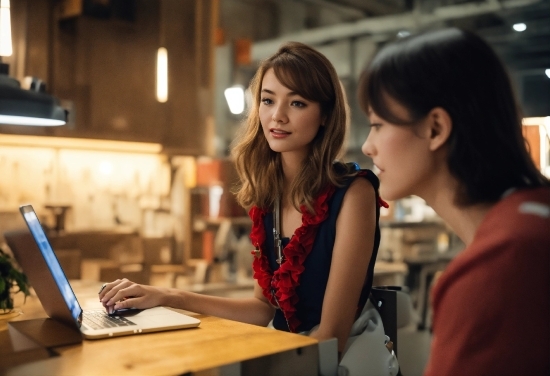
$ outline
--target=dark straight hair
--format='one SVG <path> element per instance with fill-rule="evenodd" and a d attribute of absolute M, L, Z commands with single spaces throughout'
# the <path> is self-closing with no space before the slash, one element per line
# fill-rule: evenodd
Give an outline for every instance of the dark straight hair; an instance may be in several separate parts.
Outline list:
<path fill-rule="evenodd" d="M 390 123 L 411 126 L 424 118 L 435 107 L 446 109 L 452 120 L 453 126 L 448 142 L 448 164 L 450 171 L 460 184 L 460 188 L 455 198 L 457 204 L 464 205 L 497 201 L 508 188 L 549 185 L 549 181 L 537 169 L 529 154 L 522 133 L 521 116 L 506 69 L 491 47 L 482 39 L 473 33 L 456 28 L 449 28 L 424 33 L 399 40 L 383 47 L 363 73 L 358 88 L 359 103 L 367 114 L 370 107 L 379 116 Z M 397 116 L 389 109 L 388 96 L 408 110 L 409 118 L 404 119 Z"/>

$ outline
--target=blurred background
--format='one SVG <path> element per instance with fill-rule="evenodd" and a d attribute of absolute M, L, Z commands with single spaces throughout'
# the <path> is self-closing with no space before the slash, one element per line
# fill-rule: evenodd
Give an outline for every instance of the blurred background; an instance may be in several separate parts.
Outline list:
<path fill-rule="evenodd" d="M 14 125 L 13 120 L 0 123 L 0 232 L 23 226 L 17 206 L 30 202 L 37 211 L 69 278 L 108 281 L 124 276 L 137 282 L 191 289 L 198 292 L 227 296 L 250 296 L 253 288 L 249 235 L 250 223 L 245 211 L 237 205 L 231 193 L 237 177 L 229 156 L 230 144 L 247 111 L 247 87 L 260 61 L 275 52 L 281 43 L 292 40 L 310 44 L 326 55 L 334 65 L 347 92 L 352 117 L 347 142 L 346 161 L 356 161 L 365 169 L 373 166 L 359 149 L 369 133 L 368 121 L 359 109 L 355 92 L 361 70 L 383 44 L 425 30 L 456 26 L 477 32 L 493 46 L 508 68 L 524 113 L 524 134 L 534 161 L 544 174 L 550 177 L 550 1 L 546 0 L 12 0 L 1 0 L 0 15 L 0 113 L 10 106 L 7 86 L 19 83 L 21 92 L 34 91 L 52 97 L 69 113 L 66 124 L 58 127 Z M 400 360 L 405 374 L 420 374 L 428 354 L 431 318 L 429 294 L 433 279 L 464 246 L 419 197 L 411 197 L 392 203 L 382 214 L 382 239 L 375 275 L 375 285 L 401 285 L 409 288 L 415 319 L 400 331 Z"/>

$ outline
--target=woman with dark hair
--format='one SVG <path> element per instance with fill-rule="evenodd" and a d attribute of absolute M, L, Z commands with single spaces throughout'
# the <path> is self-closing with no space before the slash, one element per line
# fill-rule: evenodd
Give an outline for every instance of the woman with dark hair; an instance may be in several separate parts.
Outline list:
<path fill-rule="evenodd" d="M 342 152 L 348 117 L 344 94 L 334 68 L 326 57 L 312 48 L 300 43 L 287 43 L 261 64 L 250 86 L 253 99 L 248 118 L 236 140 L 232 152 L 241 181 L 236 198 L 249 212 L 253 224 L 251 239 L 255 248 L 253 261 L 254 277 L 257 281 L 252 299 L 234 299 L 206 296 L 178 290 L 139 285 L 126 280 L 118 280 L 106 285 L 100 296 L 108 310 L 131 307 L 146 308 L 155 305 L 165 305 L 249 323 L 266 326 L 272 320 L 276 329 L 294 332 L 306 332 L 318 339 L 338 338 L 338 351 L 343 351 L 355 319 L 367 301 L 372 284 L 374 267 L 379 241 L 378 178 L 371 172 L 358 169 L 357 165 L 336 161 Z"/>
<path fill-rule="evenodd" d="M 521 118 L 505 68 L 488 44 L 475 34 L 454 28 L 416 35 L 387 45 L 378 53 L 364 72 L 358 89 L 361 104 L 371 123 L 370 133 L 363 146 L 363 153 L 372 158 L 379 171 L 382 196 L 392 201 L 411 195 L 420 196 L 443 218 L 466 244 L 466 249 L 454 259 L 439 279 L 432 293 L 434 338 L 426 375 L 492 375 L 549 374 L 550 370 L 550 186 L 548 179 L 539 172 L 530 157 L 522 133 Z"/>

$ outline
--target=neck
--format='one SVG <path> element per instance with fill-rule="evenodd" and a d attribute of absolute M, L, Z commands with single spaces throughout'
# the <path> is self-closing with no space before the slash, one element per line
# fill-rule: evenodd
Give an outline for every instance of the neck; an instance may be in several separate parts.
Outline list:
<path fill-rule="evenodd" d="M 454 201 L 458 185 L 455 179 L 449 179 L 444 182 L 432 186 L 431 193 L 420 196 L 425 199 L 427 204 L 432 207 L 437 214 L 449 225 L 456 234 L 467 246 L 472 242 L 477 231 L 487 212 L 491 209 L 494 204 L 478 204 L 466 207 L 458 206 Z"/>
<path fill-rule="evenodd" d="M 302 166 L 302 164 L 306 156 L 300 153 L 281 153 L 281 160 L 284 177 L 285 183 L 285 188 L 290 185 L 291 182 L 295 179 L 299 172 Z"/>

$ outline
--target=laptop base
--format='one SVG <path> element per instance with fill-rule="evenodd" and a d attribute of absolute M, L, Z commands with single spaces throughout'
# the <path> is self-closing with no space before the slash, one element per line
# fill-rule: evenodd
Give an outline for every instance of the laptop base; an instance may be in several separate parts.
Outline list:
<path fill-rule="evenodd" d="M 28 341 L 35 343 L 38 347 L 49 348 L 82 343 L 82 336 L 80 332 L 51 318 L 42 318 L 38 319 L 9 322 L 8 327 L 13 343 L 13 338 L 20 334 L 24 336 L 19 342 L 23 346 L 29 346 Z"/>

